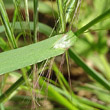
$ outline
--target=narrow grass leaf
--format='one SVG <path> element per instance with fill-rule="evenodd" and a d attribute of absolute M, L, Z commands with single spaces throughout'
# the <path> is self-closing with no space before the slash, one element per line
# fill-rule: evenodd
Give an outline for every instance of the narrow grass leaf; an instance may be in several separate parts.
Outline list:
<path fill-rule="evenodd" d="M 75 55 L 75 51 L 74 53 L 70 48 L 69 50 L 69 54 L 72 59 L 81 67 L 86 71 L 88 75 L 89 75 L 95 80 L 98 82 L 104 87 L 109 90 L 110 90 L 110 84 L 105 78 L 100 75 L 102 74 L 100 74 L 85 64 L 83 60 L 82 62 L 82 60 L 76 53 Z"/>
<path fill-rule="evenodd" d="M 2 0 L 0 0 L 0 14 L 2 22 L 5 28 L 6 36 L 7 34 L 7 39 L 8 39 L 10 44 L 12 47 L 13 48 L 17 48 L 17 45 L 15 39 L 14 34 L 10 25 L 9 21 L 5 8 Z"/>
<path fill-rule="evenodd" d="M 61 0 L 57 0 L 58 11 L 59 17 L 60 21 L 59 19 L 60 32 L 61 33 L 65 32 L 66 27 L 65 18 L 65 12 L 63 8 L 63 2 L 65 1 Z"/>
<path fill-rule="evenodd" d="M 109 18 L 110 18 L 110 9 L 108 9 L 108 10 L 94 19 L 84 26 L 75 32 L 75 35 L 78 36 L 85 32 L 85 31 L 91 27 L 96 24 Z"/>
<path fill-rule="evenodd" d="M 77 10 L 78 8 L 78 4 L 79 6 L 78 1 L 80 0 L 72 0 L 71 2 L 70 0 L 68 7 L 67 5 L 66 14 L 66 22 L 70 22 L 73 21 L 74 18 Z"/>
<path fill-rule="evenodd" d="M 34 39 L 33 37 L 34 42 L 37 42 L 37 37 L 38 25 L 38 0 L 34 0 L 33 4 L 34 6 L 34 11 L 33 9 L 34 15 L 34 29 L 33 27 L 34 31 L 33 30 L 34 33 L 34 37 L 33 35 Z"/>

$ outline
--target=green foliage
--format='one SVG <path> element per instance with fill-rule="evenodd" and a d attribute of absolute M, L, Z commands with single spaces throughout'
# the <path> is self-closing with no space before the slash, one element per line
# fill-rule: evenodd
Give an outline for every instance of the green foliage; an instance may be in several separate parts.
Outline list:
<path fill-rule="evenodd" d="M 110 63 L 106 60 L 106 55 L 109 49 L 106 43 L 108 39 L 107 37 L 107 29 L 110 29 L 110 20 L 107 18 L 110 18 L 110 11 L 109 7 L 110 1 L 108 0 L 101 0 L 103 1 L 97 0 L 91 1 L 91 6 L 85 2 L 81 1 L 83 5 L 79 8 L 80 7 L 81 0 L 57 0 L 57 2 L 53 2 L 52 3 L 58 7 L 57 11 L 53 8 L 51 8 L 50 4 L 51 2 L 49 2 L 34 0 L 35 1 L 27 0 L 24 1 L 20 0 L 16 1 L 14 0 L 12 1 L 0 0 L 0 16 L 2 25 L 0 25 L 0 48 L 2 52 L 0 54 L 0 75 L 4 77 L 0 84 L 4 89 L 5 82 L 9 76 L 13 77 L 17 76 L 17 80 L 14 84 L 10 84 L 10 88 L 9 88 L 4 92 L 0 88 L 0 109 L 4 110 L 4 102 L 16 97 L 15 94 L 20 90 L 30 91 L 32 98 L 26 99 L 32 101 L 33 96 L 32 92 L 34 91 L 36 95 L 39 93 L 44 96 L 48 96 L 48 99 L 56 102 L 70 110 L 74 109 L 75 110 L 110 110 L 110 101 L 108 100 L 109 96 L 110 88 L 110 81 L 109 83 L 110 75 Z M 57 66 L 55 60 L 49 67 L 49 63 L 52 57 L 55 57 L 65 53 L 66 52 L 66 57 L 69 56 L 77 64 L 85 71 L 88 76 L 92 77 L 91 81 L 91 85 L 89 84 L 85 85 L 81 85 L 77 87 L 73 87 L 78 91 L 83 90 L 88 91 L 94 94 L 98 99 L 105 104 L 101 104 L 92 101 L 88 99 L 76 95 L 63 75 L 60 70 Z M 54 16 L 58 19 L 53 29 L 47 25 L 39 22 L 39 16 L 38 11 L 44 14 L 48 14 L 48 16 Z M 48 70 L 47 75 L 51 73 L 51 68 L 55 74 L 58 82 L 56 82 L 43 76 L 44 70 Z M 36 73 L 34 68 L 30 65 L 34 65 L 37 64 L 37 73 L 39 79 L 35 78 L 37 82 L 41 88 L 34 88 L 33 79 L 34 81 L 32 74 Z M 84 62 L 80 56 L 86 57 L 86 60 L 91 60 L 94 65 L 100 72 L 96 72 L 94 69 L 90 67 Z M 6 11 L 7 8 L 15 9 L 13 17 L 12 22 L 9 21 L 8 15 Z M 38 31 L 49 38 L 42 41 L 38 42 Z M 29 9 L 33 10 L 33 21 L 30 21 L 29 16 Z M 25 13 L 26 21 L 24 21 L 21 11 L 20 12 L 21 7 L 23 8 L 25 7 L 24 11 Z M 23 47 L 18 47 L 17 44 L 24 45 L 26 44 L 24 42 L 30 43 L 31 40 L 34 43 Z M 79 19 L 77 23 L 75 19 L 78 15 L 79 9 L 80 9 Z M 77 31 L 72 32 L 76 26 L 78 27 Z M 69 73 L 69 61 L 67 61 L 68 69 Z M 13 49 L 14 50 L 10 50 L 9 43 Z M 93 35 L 94 30 L 99 30 L 94 34 Z M 94 56 L 98 56 L 95 60 Z M 94 8 L 93 12 L 92 4 Z M 21 40 L 23 36 L 24 40 Z M 102 32 L 101 28 L 104 29 Z M 48 94 L 45 92 L 48 91 Z M 37 101 L 37 98 L 34 100 Z M 20 71 L 14 71 L 19 70 Z M 68 50 L 68 55 L 67 54 Z"/>
<path fill-rule="evenodd" d="M 7 36 L 7 40 L 8 38 L 10 45 L 11 43 L 12 48 L 17 48 L 17 45 L 15 39 L 14 34 L 11 27 L 9 23 L 9 21 L 5 8 L 3 3 L 2 0 L 0 0 L 0 13 L 2 22 L 5 27 L 5 31 Z"/>

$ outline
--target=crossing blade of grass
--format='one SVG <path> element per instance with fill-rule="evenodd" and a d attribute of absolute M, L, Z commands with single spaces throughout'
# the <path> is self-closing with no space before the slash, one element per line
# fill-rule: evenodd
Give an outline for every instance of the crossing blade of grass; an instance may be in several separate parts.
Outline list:
<path fill-rule="evenodd" d="M 10 25 L 9 21 L 5 8 L 2 0 L 0 0 L 0 16 L 3 24 L 5 28 L 6 36 L 7 34 L 7 39 L 8 39 L 10 44 L 12 48 L 17 48 L 17 45 L 15 39 L 14 34 Z"/>
<path fill-rule="evenodd" d="M 76 63 L 86 71 L 87 73 L 88 74 L 95 80 L 98 82 L 104 87 L 109 90 L 110 90 L 110 83 L 102 76 L 94 70 L 85 64 L 84 61 L 82 61 L 80 57 L 76 54 L 75 55 L 75 51 L 74 53 L 70 48 L 69 50 L 69 54 L 70 56 L 75 62 Z"/>
<path fill-rule="evenodd" d="M 45 24 L 39 22 L 38 25 L 39 29 L 38 30 L 39 32 L 45 34 L 47 36 L 49 36 L 51 34 L 52 30 L 52 28 Z M 19 31 L 20 29 L 22 31 L 20 24 L 21 25 L 21 24 L 22 23 L 23 26 L 22 28 L 25 30 L 28 30 L 28 27 L 26 25 L 27 23 L 26 22 L 22 22 L 20 23 L 20 22 L 15 22 L 14 29 Z M 4 25 L 0 26 L 0 34 L 1 34 L 5 31 L 5 27 L 3 26 Z M 33 22 L 28 23 L 31 24 L 30 25 L 30 30 L 33 31 Z M 53 32 L 53 35 L 55 35 L 55 32 Z M 9 24 L 12 25 L 12 23 Z"/>
<path fill-rule="evenodd" d="M 60 34 L 55 36 L 40 42 L 33 44 L 31 44 L 31 45 L 16 49 L 5 52 L 0 53 L 0 75 L 5 73 L 13 71 L 27 66 L 37 63 L 50 58 L 56 56 L 57 56 L 65 52 L 65 49 L 64 48 L 60 49 L 57 49 L 53 48 L 53 47 L 57 40 L 61 38 L 63 35 L 64 34 Z M 71 31 L 66 34 L 69 38 L 71 32 L 71 36 L 75 36 L 74 35 Z M 75 38 L 76 40 L 76 37 Z"/>

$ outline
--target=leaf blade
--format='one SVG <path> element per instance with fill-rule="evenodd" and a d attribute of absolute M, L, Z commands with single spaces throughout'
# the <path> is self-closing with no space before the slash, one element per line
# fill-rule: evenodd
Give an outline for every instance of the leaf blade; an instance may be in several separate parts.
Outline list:
<path fill-rule="evenodd" d="M 103 77 L 97 72 L 85 64 L 83 60 L 76 54 L 75 55 L 75 51 L 74 53 L 70 48 L 69 50 L 69 54 L 72 59 L 81 67 L 85 70 L 85 72 L 98 82 L 107 89 L 110 90 L 110 83 Z"/>

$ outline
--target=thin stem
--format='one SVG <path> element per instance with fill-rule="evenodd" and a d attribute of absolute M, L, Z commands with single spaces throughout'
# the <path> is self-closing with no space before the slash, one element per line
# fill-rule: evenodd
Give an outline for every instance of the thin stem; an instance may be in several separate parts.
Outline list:
<path fill-rule="evenodd" d="M 30 38 L 31 37 L 30 24 L 29 15 L 28 4 L 28 0 L 23 1 L 25 2 L 25 9 L 26 19 L 27 25 L 29 29 L 28 31 L 29 31 Z"/>
<path fill-rule="evenodd" d="M 37 42 L 37 37 L 38 25 L 38 0 L 34 0 L 33 4 L 34 2 L 34 39 L 33 37 L 34 42 Z"/>
<path fill-rule="evenodd" d="M 70 71 L 69 62 L 68 51 L 66 51 L 66 59 L 67 65 L 68 75 L 68 79 L 70 87 L 71 89 L 72 87 L 71 80 L 71 76 Z M 70 89 L 71 94 L 72 92 L 72 90 Z"/>
<path fill-rule="evenodd" d="M 25 12 L 26 16 L 26 20 L 29 24 L 29 17 L 28 4 L 28 0 L 25 0 Z"/>
<path fill-rule="evenodd" d="M 38 26 L 38 0 L 34 0 L 33 4 L 34 6 L 34 21 L 33 19 L 34 23 L 34 37 L 33 35 L 34 38 L 33 39 L 34 43 L 37 42 L 37 38 Z M 36 79 L 38 79 L 38 72 L 37 74 L 38 70 L 37 72 L 38 68 L 37 64 L 34 64 L 33 67 L 33 89 L 36 89 Z M 32 90 L 33 95 L 32 93 L 32 97 L 33 101 L 32 99 L 32 106 L 34 110 L 36 107 L 36 102 L 35 104 L 36 100 L 35 102 L 36 93 L 33 91 Z M 39 89 L 39 82 L 37 85 L 38 87 L 37 88 Z M 39 105 L 38 102 L 37 104 Z"/>

